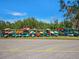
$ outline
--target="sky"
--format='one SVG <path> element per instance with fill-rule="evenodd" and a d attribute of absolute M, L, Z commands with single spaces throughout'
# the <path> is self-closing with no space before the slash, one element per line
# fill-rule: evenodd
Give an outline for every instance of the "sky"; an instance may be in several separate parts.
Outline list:
<path fill-rule="evenodd" d="M 59 11 L 60 7 L 59 6 L 59 0 L 0 0 L 0 20 L 8 21 L 13 22 L 14 22 L 21 19 L 21 20 L 29 17 L 34 17 L 38 19 L 40 21 L 50 22 L 54 20 L 52 19 L 59 19 L 59 21 L 62 21 L 63 17 L 62 15 L 64 15 L 60 12 Z"/>

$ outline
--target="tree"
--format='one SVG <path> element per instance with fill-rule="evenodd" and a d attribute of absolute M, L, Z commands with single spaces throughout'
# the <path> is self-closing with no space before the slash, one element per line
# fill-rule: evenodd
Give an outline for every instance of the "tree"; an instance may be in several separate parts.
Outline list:
<path fill-rule="evenodd" d="M 10 28 L 11 27 L 11 23 L 7 21 L 5 24 L 6 24 L 6 28 Z"/>
<path fill-rule="evenodd" d="M 79 0 L 69 0 L 65 2 L 65 0 L 60 0 L 60 11 L 65 12 L 64 15 L 64 16 L 66 19 L 70 19 L 72 23 L 73 26 L 71 27 L 78 29 L 79 31 Z"/>
<path fill-rule="evenodd" d="M 22 26 L 22 22 L 23 21 L 19 20 L 18 21 L 14 23 L 14 29 L 18 29 L 22 28 L 23 24 Z"/>
<path fill-rule="evenodd" d="M 39 21 L 35 18 L 31 17 L 33 18 L 28 18 L 21 20 L 19 20 L 13 23 L 2 21 L 0 21 L 0 30 L 7 28 L 16 29 L 20 29 L 24 27 L 31 27 L 33 30 L 33 28 L 40 29 L 47 29 L 48 28 L 52 30 L 58 28 L 59 27 L 63 28 L 63 24 L 59 24 L 57 18 L 54 23 L 47 23 L 40 21 Z"/>
<path fill-rule="evenodd" d="M 64 28 L 72 28 L 72 22 L 70 20 L 66 20 L 65 18 L 64 23 Z"/>
<path fill-rule="evenodd" d="M 6 25 L 6 23 L 4 21 L 0 20 L 0 30 L 5 29 Z"/>

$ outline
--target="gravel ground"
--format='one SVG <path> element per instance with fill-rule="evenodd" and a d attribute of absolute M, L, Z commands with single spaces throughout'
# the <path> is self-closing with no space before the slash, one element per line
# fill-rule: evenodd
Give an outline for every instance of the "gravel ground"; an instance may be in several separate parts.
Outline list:
<path fill-rule="evenodd" d="M 79 59 L 79 40 L 0 40 L 0 59 Z"/>

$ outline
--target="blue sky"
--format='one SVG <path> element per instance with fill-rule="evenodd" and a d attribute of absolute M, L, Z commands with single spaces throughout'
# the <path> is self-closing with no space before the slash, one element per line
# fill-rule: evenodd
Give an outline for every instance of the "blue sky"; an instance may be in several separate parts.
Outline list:
<path fill-rule="evenodd" d="M 16 21 L 20 19 L 23 19 L 29 17 L 35 17 L 39 20 L 47 22 L 53 21 L 53 19 L 59 19 L 60 22 L 63 17 L 61 12 L 59 12 L 59 8 L 60 10 L 59 5 L 59 0 L 0 0 L 0 20 L 3 19 L 3 20 L 12 22 Z"/>

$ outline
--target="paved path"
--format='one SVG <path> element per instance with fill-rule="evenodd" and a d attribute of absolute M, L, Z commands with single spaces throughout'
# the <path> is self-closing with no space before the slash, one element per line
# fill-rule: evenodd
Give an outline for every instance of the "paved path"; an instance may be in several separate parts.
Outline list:
<path fill-rule="evenodd" d="M 79 40 L 0 40 L 0 59 L 79 59 Z"/>

